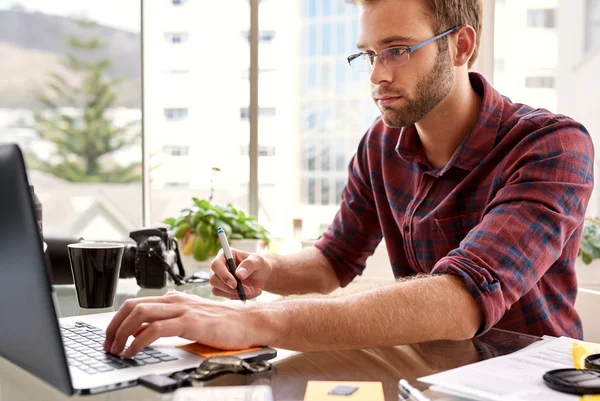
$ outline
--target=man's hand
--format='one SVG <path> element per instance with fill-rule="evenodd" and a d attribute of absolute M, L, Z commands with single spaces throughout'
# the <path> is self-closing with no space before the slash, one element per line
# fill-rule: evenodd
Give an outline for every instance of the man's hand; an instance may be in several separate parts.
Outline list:
<path fill-rule="evenodd" d="M 235 249 L 231 249 L 237 268 L 235 274 L 242 282 L 247 299 L 251 299 L 260 295 L 272 273 L 272 266 L 270 262 L 259 254 L 252 254 Z M 227 265 L 226 258 L 221 250 L 211 264 L 211 274 L 209 282 L 213 286 L 212 293 L 217 296 L 221 296 L 233 299 L 239 299 L 236 290 L 237 282 L 230 272 Z"/>
<path fill-rule="evenodd" d="M 104 350 L 113 354 L 128 358 L 134 355 L 141 349 L 162 337 L 176 336 L 221 349 L 243 349 L 259 345 L 267 345 L 267 328 L 251 311 L 251 306 L 216 302 L 177 292 L 171 292 L 161 297 L 152 297 L 127 300 L 121 307 L 107 328 Z M 124 349 L 130 335 L 136 338 L 125 351 Z"/>

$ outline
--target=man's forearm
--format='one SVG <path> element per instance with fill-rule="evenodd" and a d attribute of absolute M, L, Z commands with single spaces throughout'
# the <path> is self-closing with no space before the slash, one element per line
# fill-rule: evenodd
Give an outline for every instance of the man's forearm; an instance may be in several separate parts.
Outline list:
<path fill-rule="evenodd" d="M 482 320 L 480 308 L 459 278 L 452 276 L 435 276 L 398 283 L 381 288 L 341 298 L 293 299 L 258 305 L 256 313 L 265 325 L 265 332 L 270 334 L 272 338 L 266 338 L 268 345 L 300 351 L 364 348 L 405 344 L 436 340 L 462 340 L 472 338 L 480 327 Z"/>
<path fill-rule="evenodd" d="M 339 287 L 340 284 L 336 274 L 328 261 L 318 249 L 314 248 L 306 248 L 299 252 L 288 255 L 268 255 L 264 257 L 271 262 L 273 270 L 271 277 L 266 284 L 265 290 L 271 292 L 282 295 L 314 293 L 328 293 Z"/>

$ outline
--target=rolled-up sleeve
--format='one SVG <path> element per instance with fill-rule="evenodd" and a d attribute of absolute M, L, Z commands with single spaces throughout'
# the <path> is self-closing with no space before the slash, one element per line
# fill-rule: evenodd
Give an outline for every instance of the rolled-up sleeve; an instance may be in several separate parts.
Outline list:
<path fill-rule="evenodd" d="M 318 241 L 315 245 L 325 256 L 333 268 L 343 288 L 364 270 L 367 257 L 373 254 L 374 250 L 382 239 L 382 235 L 369 177 L 367 145 L 368 141 L 368 132 L 360 142 L 357 152 L 350 162 L 349 169 L 349 178 L 346 186 L 343 191 L 340 208 L 329 228 Z"/>
<path fill-rule="evenodd" d="M 530 133 L 506 158 L 503 170 L 506 175 L 505 184 L 498 190 L 486 209 L 481 222 L 470 231 L 457 248 L 437 262 L 430 274 L 450 274 L 460 277 L 481 308 L 484 319 L 478 335 L 485 333 L 501 319 L 514 303 L 527 294 L 544 274 L 561 256 L 567 243 L 572 247 L 579 246 L 579 239 L 573 241 L 572 237 L 580 230 L 593 187 L 593 167 L 594 153 L 591 139 L 585 128 L 571 120 L 566 119 L 543 127 L 535 125 Z M 576 250 L 570 249 L 570 255 L 576 255 Z"/>

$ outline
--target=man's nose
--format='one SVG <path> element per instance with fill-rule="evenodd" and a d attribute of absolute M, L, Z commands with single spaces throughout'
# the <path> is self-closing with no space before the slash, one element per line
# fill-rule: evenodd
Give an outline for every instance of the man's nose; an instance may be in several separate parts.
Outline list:
<path fill-rule="evenodd" d="M 374 85 L 378 85 L 384 82 L 391 83 L 393 80 L 393 72 L 391 68 L 381 61 L 380 57 L 375 57 L 373 63 L 371 67 L 370 78 L 370 82 Z"/>

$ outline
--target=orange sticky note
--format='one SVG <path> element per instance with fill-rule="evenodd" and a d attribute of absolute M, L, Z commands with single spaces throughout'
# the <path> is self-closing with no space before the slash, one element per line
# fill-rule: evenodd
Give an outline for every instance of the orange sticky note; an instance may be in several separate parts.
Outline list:
<path fill-rule="evenodd" d="M 354 401 L 384 401 L 384 396 L 382 384 L 381 382 L 345 382 L 323 381 L 308 381 L 304 401 L 326 401 L 335 400 L 339 401 L 343 400 Z M 334 395 L 327 394 L 338 385 L 358 387 L 358 390 L 348 396 L 343 397 Z"/>
<path fill-rule="evenodd" d="M 176 347 L 184 350 L 206 358 L 214 356 L 233 355 L 253 351 L 259 350 L 262 348 L 257 347 L 241 350 L 224 350 L 215 348 L 205 345 L 198 343 L 193 343 L 185 345 Z"/>

